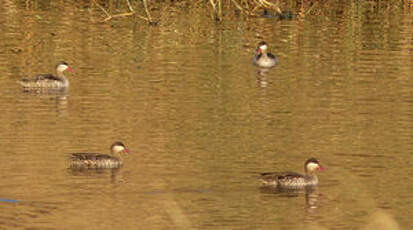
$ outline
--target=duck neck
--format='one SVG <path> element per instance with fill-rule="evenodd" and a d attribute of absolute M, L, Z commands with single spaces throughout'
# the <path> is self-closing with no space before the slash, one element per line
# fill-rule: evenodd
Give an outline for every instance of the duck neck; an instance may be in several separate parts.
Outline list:
<path fill-rule="evenodd" d="M 60 81 L 66 86 L 69 86 L 69 82 L 67 78 L 62 71 L 57 71 L 57 76 L 56 76 L 59 80 Z"/>
<path fill-rule="evenodd" d="M 120 160 L 122 160 L 122 157 L 120 153 L 118 152 L 112 151 L 112 156 L 113 156 L 119 159 Z"/>
<path fill-rule="evenodd" d="M 314 181 L 312 182 L 318 183 L 318 178 L 317 176 L 314 172 L 310 172 L 306 170 L 306 178 L 309 180 Z"/>
<path fill-rule="evenodd" d="M 265 49 L 266 50 L 261 50 L 261 57 L 267 58 L 268 56 L 267 50 Z"/>

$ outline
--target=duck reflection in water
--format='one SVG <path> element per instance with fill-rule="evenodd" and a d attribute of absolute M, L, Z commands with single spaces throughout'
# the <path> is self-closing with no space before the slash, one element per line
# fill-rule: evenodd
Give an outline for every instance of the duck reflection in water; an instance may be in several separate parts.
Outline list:
<path fill-rule="evenodd" d="M 274 187 L 264 186 L 265 187 L 260 187 L 260 192 L 266 194 L 273 194 L 278 196 L 276 197 L 289 197 L 291 198 L 295 197 L 299 197 L 304 194 L 305 198 L 305 204 L 306 209 L 310 214 L 314 209 L 318 208 L 319 196 L 319 192 L 317 187 L 313 186 L 308 187 L 301 189 L 287 189 L 278 187 Z"/>
<path fill-rule="evenodd" d="M 68 168 L 68 173 L 72 175 L 72 176 L 81 177 L 93 177 L 100 178 L 110 176 L 110 179 L 111 183 L 116 183 L 125 181 L 121 177 L 119 173 L 121 169 L 121 168 L 104 169 L 98 168 L 93 169 L 81 168 Z"/>

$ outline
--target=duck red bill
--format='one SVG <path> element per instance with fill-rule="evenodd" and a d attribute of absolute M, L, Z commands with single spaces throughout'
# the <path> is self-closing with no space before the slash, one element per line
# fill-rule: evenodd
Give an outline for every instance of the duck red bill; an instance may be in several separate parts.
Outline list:
<path fill-rule="evenodd" d="M 72 68 L 70 67 L 69 66 L 66 70 L 70 72 L 74 72 Z"/>
<path fill-rule="evenodd" d="M 130 150 L 126 148 L 123 150 L 127 153 L 130 153 Z"/>
<path fill-rule="evenodd" d="M 318 169 L 321 171 L 326 169 L 320 165 L 319 165 Z"/>

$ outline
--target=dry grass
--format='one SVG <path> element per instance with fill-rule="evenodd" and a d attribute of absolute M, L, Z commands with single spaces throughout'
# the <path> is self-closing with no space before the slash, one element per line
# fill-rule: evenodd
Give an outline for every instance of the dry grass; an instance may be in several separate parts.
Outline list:
<path fill-rule="evenodd" d="M 180 4 L 184 4 L 188 6 L 207 7 L 211 9 L 211 18 L 217 21 L 221 21 L 225 19 L 226 16 L 233 15 L 235 12 L 240 13 L 249 17 L 256 17 L 269 16 L 267 15 L 263 15 L 263 12 L 272 12 L 270 16 L 281 16 L 286 12 L 293 13 L 290 11 L 286 11 L 286 9 L 295 8 L 294 15 L 299 18 L 304 18 L 308 15 L 316 15 L 321 14 L 326 10 L 341 10 L 336 7 L 340 7 L 341 2 L 334 0 L 162 0 L 91 0 L 92 5 L 96 5 L 106 16 L 102 21 L 103 23 L 115 18 L 132 16 L 146 21 L 151 25 L 157 25 L 157 21 L 151 14 L 151 7 L 155 5 Z M 109 3 L 105 5 L 115 5 L 115 3 L 125 3 L 126 7 L 124 6 L 126 12 L 115 14 L 111 14 L 108 9 L 101 5 L 102 2 Z M 379 0 L 374 0 L 368 4 L 386 4 Z M 350 1 L 344 4 L 352 4 Z M 137 13 L 142 11 L 142 15 Z M 391 7 L 392 3 L 388 6 Z"/>

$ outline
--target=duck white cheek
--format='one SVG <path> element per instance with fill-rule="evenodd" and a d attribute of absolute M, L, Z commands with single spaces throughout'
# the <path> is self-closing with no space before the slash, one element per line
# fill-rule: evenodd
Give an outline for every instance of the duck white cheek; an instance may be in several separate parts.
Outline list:
<path fill-rule="evenodd" d="M 57 68 L 57 71 L 61 72 L 65 71 L 67 67 L 63 65 L 59 65 Z"/>
<path fill-rule="evenodd" d="M 307 166 L 307 168 L 311 171 L 317 170 L 319 167 L 319 165 L 315 163 L 309 163 Z"/>
<path fill-rule="evenodd" d="M 120 152 L 124 150 L 124 147 L 120 146 L 114 146 L 113 148 L 114 152 Z"/>

